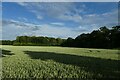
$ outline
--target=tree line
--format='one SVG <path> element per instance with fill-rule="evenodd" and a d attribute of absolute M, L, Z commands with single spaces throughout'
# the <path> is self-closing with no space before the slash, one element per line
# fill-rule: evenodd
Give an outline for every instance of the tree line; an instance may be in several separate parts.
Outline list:
<path fill-rule="evenodd" d="M 82 34 L 78 36 L 74 39 L 69 37 L 66 41 L 62 43 L 62 46 L 71 47 L 75 47 L 90 48 L 120 48 L 120 26 L 115 26 L 110 29 L 108 29 L 108 28 L 104 26 L 105 27 L 102 27 L 97 30 L 95 30 L 90 33 L 85 34 L 85 33 Z"/>
<path fill-rule="evenodd" d="M 97 30 L 95 30 L 90 33 L 86 33 L 86 34 L 84 33 L 80 35 L 79 35 L 74 39 L 70 37 L 67 39 L 56 38 L 48 37 L 38 36 L 40 37 L 32 36 L 18 36 L 17 35 L 16 40 L 10 41 L 12 40 L 2 40 L 2 44 L 5 45 L 9 45 L 24 46 L 57 46 L 70 47 L 74 47 L 89 48 L 120 48 L 120 26 L 115 26 L 110 29 L 109 29 L 105 26 L 103 27 L 102 27 Z"/>
<path fill-rule="evenodd" d="M 64 39 L 58 38 L 46 37 L 40 36 L 38 37 L 34 36 L 18 36 L 15 38 L 17 39 L 12 41 L 8 40 L 2 40 L 2 45 L 8 45 L 21 46 L 59 46 L 62 44 L 60 43 L 64 43 L 62 42 L 66 40 Z"/>
<path fill-rule="evenodd" d="M 14 41 L 13 45 L 28 45 L 37 46 L 35 45 L 40 46 L 57 46 L 61 45 L 62 42 L 63 44 L 64 39 L 58 38 L 47 37 L 39 36 L 41 37 L 31 36 L 17 36 L 16 40 Z"/>
<path fill-rule="evenodd" d="M 0 44 L 5 45 L 13 45 L 14 40 L 0 40 Z"/>

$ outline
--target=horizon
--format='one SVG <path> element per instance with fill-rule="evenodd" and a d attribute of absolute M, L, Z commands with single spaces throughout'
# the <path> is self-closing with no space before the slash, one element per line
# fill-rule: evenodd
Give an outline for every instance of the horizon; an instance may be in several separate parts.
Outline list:
<path fill-rule="evenodd" d="M 17 37 L 27 36 L 28 37 L 45 37 L 57 39 L 58 38 L 68 40 L 66 39 L 70 38 L 74 39 L 82 34 L 91 34 L 92 32 L 95 31 L 97 30 L 92 30 L 94 31 L 86 33 L 82 33 L 78 35 L 74 38 L 70 37 L 65 38 L 55 37 L 47 36 L 43 36 L 39 35 L 41 36 L 30 35 L 26 35 L 16 36 L 15 39 L 0 39 L 0 41 L 4 40 L 8 40 L 12 41 L 16 40 Z M 110 28 L 106 26 L 102 26 L 108 28 L 109 29 L 113 29 L 111 28 L 116 27 L 114 26 L 110 27 Z M 118 24 L 117 26 L 119 26 Z M 100 30 L 99 28 L 98 30 Z M 101 28 L 101 27 L 100 26 L 100 28 Z"/>
<path fill-rule="evenodd" d="M 62 3 L 50 2 L 46 3 L 40 2 L 24 2 L 26 3 L 20 2 L 3 2 L 2 5 L 2 28 L 2 39 L 0 40 L 15 40 L 17 36 L 25 36 L 23 35 L 30 36 L 42 36 L 58 38 L 66 39 L 66 38 L 70 37 L 74 38 L 83 33 L 89 33 L 94 30 L 98 29 L 101 27 L 105 26 L 108 28 L 112 28 L 110 27 L 118 25 L 118 2 L 76 2 L 60 2 Z M 8 13 L 9 11 L 9 15 Z"/>

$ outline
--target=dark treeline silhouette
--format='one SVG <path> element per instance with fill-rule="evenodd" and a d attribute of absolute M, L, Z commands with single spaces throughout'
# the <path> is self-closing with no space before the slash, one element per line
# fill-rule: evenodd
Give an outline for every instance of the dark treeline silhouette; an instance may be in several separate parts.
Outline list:
<path fill-rule="evenodd" d="M 105 27 L 101 27 L 99 30 L 95 30 L 90 33 L 85 34 L 85 33 L 82 34 L 78 36 L 74 39 L 73 39 L 69 37 L 66 41 L 62 43 L 62 46 L 71 47 L 75 47 L 90 48 L 120 48 L 120 26 L 115 26 L 111 28 L 113 29 L 108 29 L 108 28 L 104 26 Z"/>
<path fill-rule="evenodd" d="M 2 40 L 1 42 L 0 40 L 0 45 L 2 42 L 2 45 L 13 45 L 14 40 Z"/>
<path fill-rule="evenodd" d="M 60 38 L 56 38 L 47 37 L 39 36 L 41 37 L 31 36 L 17 36 L 15 41 L 14 41 L 13 45 L 18 45 L 16 46 L 21 45 L 25 45 L 29 46 L 27 45 L 38 46 L 59 46 L 62 44 L 60 43 L 64 43 L 62 42 L 66 40 Z"/>
<path fill-rule="evenodd" d="M 47 37 L 39 36 L 41 37 L 31 36 L 18 36 L 17 35 L 16 40 L 11 41 L 9 40 L 2 40 L 2 44 L 5 45 L 15 45 L 20 46 L 18 45 L 23 46 L 21 45 L 32 46 L 30 45 L 35 46 L 57 46 L 70 47 L 74 47 L 89 48 L 120 48 L 120 26 L 115 26 L 110 29 L 108 29 L 108 28 L 104 26 L 105 27 L 101 27 L 100 29 L 92 31 L 91 33 L 86 33 L 86 34 L 84 33 L 78 36 L 74 39 L 69 37 L 68 39 L 55 38 Z"/>

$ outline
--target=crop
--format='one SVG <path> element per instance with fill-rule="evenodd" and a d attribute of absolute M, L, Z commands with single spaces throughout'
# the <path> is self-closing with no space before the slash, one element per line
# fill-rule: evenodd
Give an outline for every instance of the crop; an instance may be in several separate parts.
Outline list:
<path fill-rule="evenodd" d="M 37 46 L 3 46 L 2 49 L 8 51 L 8 52 L 14 54 L 12 55 L 6 55 L 3 57 L 2 58 L 2 77 L 3 79 L 10 78 L 73 78 L 88 79 L 107 78 L 107 79 L 111 78 L 115 78 L 115 79 L 119 78 L 119 74 L 120 72 L 118 68 L 119 61 L 118 56 L 119 50 L 101 49 L 80 48 L 76 48 L 58 47 L 47 47 L 41 46 L 43 47 Z"/>

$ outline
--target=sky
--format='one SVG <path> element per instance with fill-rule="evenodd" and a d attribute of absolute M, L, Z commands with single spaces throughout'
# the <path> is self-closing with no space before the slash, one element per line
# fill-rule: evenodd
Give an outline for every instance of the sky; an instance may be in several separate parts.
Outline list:
<path fill-rule="evenodd" d="M 118 25 L 118 3 L 116 2 L 3 2 L 2 5 L 2 39 L 5 40 L 13 40 L 17 37 L 15 36 L 25 36 L 23 35 L 32 36 L 43 36 L 59 38 L 66 38 L 70 37 L 74 38 L 83 33 L 89 33 L 94 30 L 96 30 L 103 26 L 107 26 L 109 29 L 110 27 Z"/>

